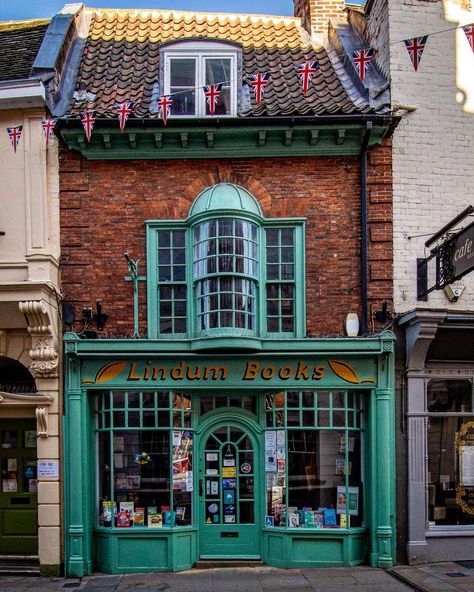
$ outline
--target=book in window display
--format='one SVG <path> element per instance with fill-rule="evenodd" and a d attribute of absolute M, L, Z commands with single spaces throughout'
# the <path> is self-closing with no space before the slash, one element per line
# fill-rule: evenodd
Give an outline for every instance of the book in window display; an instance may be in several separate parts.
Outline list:
<path fill-rule="evenodd" d="M 162 514 L 157 512 L 152 512 L 154 513 L 149 513 L 147 517 L 147 521 L 148 527 L 153 528 L 161 528 L 163 525 L 163 521 Z"/>
<path fill-rule="evenodd" d="M 132 517 L 133 519 L 133 526 L 135 527 L 140 526 L 144 526 L 145 514 L 145 509 L 141 507 L 137 507 L 133 513 Z"/>

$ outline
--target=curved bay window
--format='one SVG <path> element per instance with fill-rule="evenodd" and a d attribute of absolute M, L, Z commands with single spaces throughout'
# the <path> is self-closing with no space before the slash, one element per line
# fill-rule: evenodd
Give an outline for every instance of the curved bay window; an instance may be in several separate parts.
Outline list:
<path fill-rule="evenodd" d="M 206 189 L 193 201 L 187 221 L 147 221 L 148 243 L 148 280 L 149 336 L 180 339 L 187 338 L 225 337 L 260 338 L 300 338 L 305 335 L 304 266 L 304 219 L 268 219 L 263 217 L 260 207 L 252 195 L 241 187 L 224 183 Z"/>
<path fill-rule="evenodd" d="M 197 309 L 197 332 L 204 332 L 215 329 L 236 329 L 255 333 L 256 325 L 256 299 L 258 284 L 258 226 L 248 221 L 235 219 L 217 219 L 199 224 L 193 229 L 194 243 L 194 255 L 193 278 L 195 282 Z"/>
<path fill-rule="evenodd" d="M 97 436 L 99 489 L 98 522 L 100 526 L 123 528 L 128 527 L 148 527 L 146 528 L 185 526 L 192 523 L 193 457 L 193 433 L 191 429 L 191 397 L 174 391 L 112 392 L 107 391 L 98 394 L 96 413 L 96 430 Z"/>
<path fill-rule="evenodd" d="M 363 512 L 363 478 L 362 455 L 364 428 L 364 412 L 365 392 L 356 391 L 282 391 L 267 394 L 265 400 L 266 413 L 265 462 L 267 493 L 267 526 L 280 526 L 292 528 L 350 528 L 364 525 Z"/>

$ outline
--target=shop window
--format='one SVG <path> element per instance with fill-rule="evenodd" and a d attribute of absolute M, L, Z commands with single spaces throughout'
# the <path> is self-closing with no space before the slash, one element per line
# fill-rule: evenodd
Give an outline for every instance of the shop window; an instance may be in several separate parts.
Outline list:
<path fill-rule="evenodd" d="M 365 393 L 352 391 L 282 391 L 265 395 L 266 418 L 265 455 L 265 466 L 267 490 L 267 526 L 280 526 L 292 528 L 346 528 L 363 526 L 363 486 L 362 453 L 364 426 L 364 407 Z"/>
<path fill-rule="evenodd" d="M 427 474 L 428 490 L 427 494 L 428 518 L 430 526 L 474 526 L 474 434 L 473 389 L 471 380 L 430 380 L 427 387 L 427 400 L 428 420 L 427 441 L 428 455 Z"/>
<path fill-rule="evenodd" d="M 194 42 L 185 42 L 169 45 L 163 49 L 162 55 L 164 66 L 164 88 L 162 94 L 169 96 L 172 100 L 171 117 L 205 117 L 211 115 L 211 109 L 204 93 L 205 87 L 211 85 L 218 86 L 219 95 L 214 108 L 214 115 L 222 117 L 237 116 L 237 84 L 239 76 L 237 71 L 238 55 L 240 50 L 224 43 Z"/>
<path fill-rule="evenodd" d="M 185 222 L 148 222 L 148 281 L 149 335 L 153 338 L 201 338 L 225 336 L 261 338 L 270 337 L 290 338 L 305 336 L 304 299 L 304 227 L 301 220 L 288 220 L 282 221 L 240 217 L 221 214 L 216 210 L 208 219 Z"/>
<path fill-rule="evenodd" d="M 190 525 L 192 521 L 193 432 L 191 428 L 191 399 L 186 395 L 172 391 L 148 391 L 144 392 L 102 392 L 97 397 L 97 440 L 99 487 L 98 524 L 107 527 L 169 527 Z"/>
<path fill-rule="evenodd" d="M 257 411 L 257 398 L 254 396 L 201 396 L 199 400 L 200 408 L 200 414 L 201 416 L 215 409 L 226 407 L 236 407 L 250 412 L 256 415 Z"/>

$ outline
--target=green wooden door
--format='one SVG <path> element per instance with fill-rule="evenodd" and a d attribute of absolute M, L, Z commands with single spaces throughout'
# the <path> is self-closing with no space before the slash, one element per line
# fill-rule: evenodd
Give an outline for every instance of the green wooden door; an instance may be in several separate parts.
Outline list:
<path fill-rule="evenodd" d="M 37 517 L 37 477 L 36 424 L 35 420 L 0 420 L 0 454 L 1 476 L 0 503 L 0 554 L 35 554 L 38 550 Z"/>
<path fill-rule="evenodd" d="M 198 512 L 199 528 L 199 552 L 201 558 L 243 558 L 254 559 L 260 557 L 260 515 L 258 502 L 260 493 L 259 476 L 259 456 L 258 441 L 254 432 L 243 426 L 223 420 L 203 434 L 200 440 L 199 459 L 199 508 Z"/>

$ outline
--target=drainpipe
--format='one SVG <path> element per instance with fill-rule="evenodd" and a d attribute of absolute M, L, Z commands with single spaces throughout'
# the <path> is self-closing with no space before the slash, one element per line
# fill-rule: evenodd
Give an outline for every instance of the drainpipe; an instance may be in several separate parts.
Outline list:
<path fill-rule="evenodd" d="M 361 310 L 360 336 L 365 336 L 368 332 L 368 236 L 367 213 L 367 153 L 372 127 L 372 122 L 367 120 L 365 132 L 362 139 L 360 157 L 361 195 Z"/>

